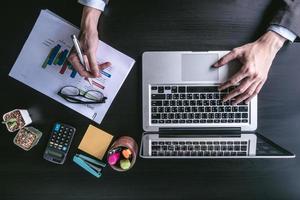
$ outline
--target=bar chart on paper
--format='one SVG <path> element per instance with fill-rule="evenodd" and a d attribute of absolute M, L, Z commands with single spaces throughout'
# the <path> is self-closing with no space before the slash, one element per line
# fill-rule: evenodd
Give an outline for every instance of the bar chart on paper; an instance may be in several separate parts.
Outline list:
<path fill-rule="evenodd" d="M 50 48 L 48 55 L 45 60 L 42 66 L 43 70 L 49 67 L 58 70 L 59 74 L 63 75 L 68 71 L 70 71 L 69 76 L 71 78 L 75 78 L 77 74 L 76 70 L 73 67 L 68 61 L 67 58 L 69 54 L 71 47 L 64 42 L 65 41 L 60 40 L 56 42 L 50 39 L 42 43 Z"/>
<path fill-rule="evenodd" d="M 66 78 L 66 77 L 75 79 L 79 81 L 82 79 L 78 74 L 76 70 L 73 67 L 71 63 L 67 59 L 71 49 L 71 46 L 64 41 L 62 40 L 56 41 L 49 39 L 45 41 L 42 44 L 49 48 L 49 52 L 43 63 L 41 67 L 50 73 L 54 73 L 57 76 L 62 78 Z M 104 90 L 108 81 L 112 78 L 113 66 L 111 66 L 99 71 L 101 75 L 101 76 L 97 78 L 92 79 L 92 83 L 94 87 L 94 89 Z M 105 61 L 98 60 L 98 65 L 99 65 L 105 62 Z M 86 79 L 86 83 L 88 83 L 87 81 Z"/>
<path fill-rule="evenodd" d="M 89 81 L 82 77 L 77 72 L 68 61 L 73 44 L 71 37 L 72 34 L 79 35 L 79 29 L 75 27 L 55 14 L 48 10 L 42 10 L 12 69 L 9 74 L 12 77 L 68 107 L 94 121 L 100 124 L 102 120 L 135 62 L 135 60 L 122 53 L 101 41 L 99 41 L 96 56 L 98 65 L 110 61 L 112 65 L 104 69 L 99 69 L 100 77 L 92 78 L 92 87 Z M 71 103 L 62 98 L 57 94 L 60 89 L 66 86 L 75 86 L 84 92 L 90 90 L 98 90 L 102 92 L 105 97 L 107 97 L 106 102 L 101 104 L 79 104 Z"/>
<path fill-rule="evenodd" d="M 108 67 L 104 69 L 99 71 L 101 75 L 99 75 L 101 76 L 92 80 L 92 84 L 95 85 L 93 86 L 102 90 L 104 90 L 106 86 L 112 77 L 112 75 L 114 67 L 113 66 L 109 66 L 111 67 Z M 104 63 L 104 61 L 98 61 L 98 64 Z"/>

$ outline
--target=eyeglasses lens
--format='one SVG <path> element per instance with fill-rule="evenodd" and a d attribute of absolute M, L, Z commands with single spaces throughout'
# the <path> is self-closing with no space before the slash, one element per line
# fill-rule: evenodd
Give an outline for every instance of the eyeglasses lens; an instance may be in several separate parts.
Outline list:
<path fill-rule="evenodd" d="M 96 101 L 100 101 L 102 100 L 104 96 L 101 92 L 97 91 L 88 91 L 85 95 L 86 98 Z"/>
<path fill-rule="evenodd" d="M 64 87 L 61 91 L 62 94 L 70 96 L 75 96 L 80 94 L 80 90 L 78 88 L 74 87 Z"/>

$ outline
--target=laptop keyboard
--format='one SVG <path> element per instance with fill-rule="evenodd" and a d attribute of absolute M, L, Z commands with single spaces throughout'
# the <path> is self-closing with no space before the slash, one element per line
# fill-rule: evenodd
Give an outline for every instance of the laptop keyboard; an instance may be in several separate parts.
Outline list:
<path fill-rule="evenodd" d="M 195 156 L 199 157 L 212 156 L 248 156 L 248 141 L 170 141 L 164 141 L 158 140 L 160 141 L 151 141 L 151 156 L 168 157 L 172 156 L 177 157 L 191 157 Z"/>
<path fill-rule="evenodd" d="M 167 85 L 151 85 L 151 123 L 159 125 L 166 124 L 200 124 L 211 123 L 215 124 L 220 123 L 249 123 L 249 105 L 243 102 L 235 106 L 232 105 L 232 100 L 223 103 L 222 99 L 234 88 L 230 88 L 223 91 L 219 92 L 217 86 L 187 86 L 179 85 L 181 86 Z"/>

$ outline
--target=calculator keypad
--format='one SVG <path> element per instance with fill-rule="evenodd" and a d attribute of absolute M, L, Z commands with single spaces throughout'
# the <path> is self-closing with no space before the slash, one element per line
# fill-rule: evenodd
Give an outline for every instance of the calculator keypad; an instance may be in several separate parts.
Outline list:
<path fill-rule="evenodd" d="M 68 150 L 69 144 L 70 144 L 74 134 L 74 128 L 68 127 L 64 125 L 60 124 L 56 123 L 58 124 L 55 124 L 51 137 L 49 141 L 49 147 L 62 151 L 67 152 Z"/>

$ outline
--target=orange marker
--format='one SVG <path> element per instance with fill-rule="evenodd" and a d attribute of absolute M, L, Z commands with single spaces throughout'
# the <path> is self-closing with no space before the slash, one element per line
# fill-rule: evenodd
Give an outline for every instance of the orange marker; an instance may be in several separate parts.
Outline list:
<path fill-rule="evenodd" d="M 122 149 L 122 154 L 124 158 L 128 159 L 131 155 L 133 153 L 128 149 L 124 149 L 123 151 Z"/>

